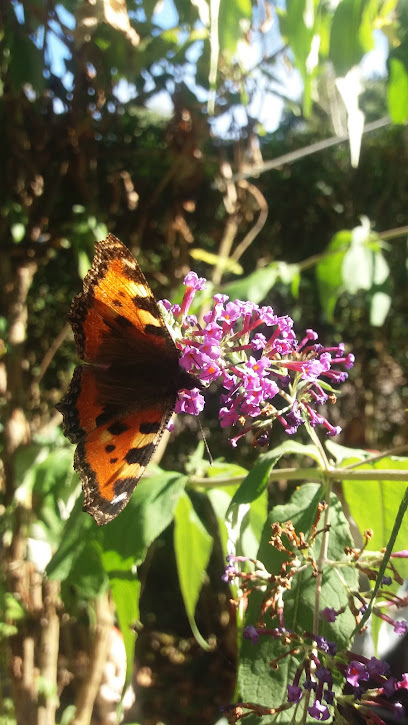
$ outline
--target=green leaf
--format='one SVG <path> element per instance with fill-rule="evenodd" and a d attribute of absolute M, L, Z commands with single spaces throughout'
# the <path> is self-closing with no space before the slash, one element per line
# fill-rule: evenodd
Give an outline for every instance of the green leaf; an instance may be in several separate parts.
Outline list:
<path fill-rule="evenodd" d="M 82 600 L 88 601 L 98 597 L 101 593 L 107 589 L 108 581 L 102 565 L 100 544 L 94 537 L 85 539 L 85 544 L 76 556 L 68 575 L 63 582 L 63 587 L 74 587 Z M 64 590 L 63 595 L 64 601 L 66 598 Z"/>
<path fill-rule="evenodd" d="M 339 232 L 331 239 L 324 256 L 318 263 L 316 267 L 316 274 L 317 278 L 320 303 L 328 321 L 333 323 L 335 305 L 342 290 L 343 278 L 342 271 L 344 258 L 347 251 L 350 246 L 352 237 L 350 231 L 344 230 Z"/>
<path fill-rule="evenodd" d="M 43 72 L 43 61 L 42 54 L 28 35 L 16 33 L 13 38 L 10 57 L 9 70 L 9 78 L 14 88 L 17 92 L 21 92 L 22 86 L 29 83 L 38 95 L 44 89 L 45 83 Z"/>
<path fill-rule="evenodd" d="M 350 294 L 354 294 L 359 290 L 370 290 L 376 282 L 376 274 L 382 283 L 388 275 L 388 266 L 383 256 L 378 238 L 375 234 L 371 232 L 369 219 L 362 217 L 362 224 L 352 229 L 351 244 L 344 257 L 342 273 L 344 287 Z"/>
<path fill-rule="evenodd" d="M 383 325 L 391 307 L 392 301 L 391 296 L 383 292 L 375 292 L 372 297 L 371 301 L 370 314 L 370 324 L 375 327 L 380 327 Z"/>
<path fill-rule="evenodd" d="M 223 553 L 225 558 L 227 554 L 228 531 L 226 521 L 227 512 L 231 502 L 232 497 L 236 490 L 236 486 L 230 486 L 226 489 L 220 489 L 214 488 L 209 490 L 207 494 L 217 520 L 220 539 Z"/>
<path fill-rule="evenodd" d="M 408 54 L 408 43 L 406 40 L 399 48 L 391 52 L 388 60 L 389 76 L 387 90 L 387 100 L 389 113 L 393 123 L 398 124 L 404 124 L 408 119 L 408 64 L 407 60 Z"/>
<path fill-rule="evenodd" d="M 97 525 L 89 515 L 85 515 L 82 509 L 83 500 L 81 496 L 76 503 L 63 529 L 61 536 L 61 543 L 48 565 L 46 571 L 48 578 L 64 580 L 67 579 L 76 560 L 86 545 L 90 538 L 98 538 L 99 534 Z"/>
<path fill-rule="evenodd" d="M 332 440 L 328 440 L 325 444 L 326 448 L 333 457 L 335 462 L 338 466 L 342 465 L 344 461 L 350 462 L 351 457 L 356 460 L 354 461 L 363 460 L 371 455 L 364 449 L 358 449 L 346 447 L 339 444 Z"/>
<path fill-rule="evenodd" d="M 248 472 L 248 470 L 240 465 L 233 463 L 229 463 L 222 460 L 216 460 L 206 469 L 206 474 L 209 479 L 220 476 L 227 478 L 234 479 L 240 479 L 246 476 Z M 231 484 L 235 484 L 233 480 L 231 480 Z"/>
<path fill-rule="evenodd" d="M 194 615 L 198 599 L 206 573 L 206 569 L 213 546 L 213 539 L 207 532 L 197 515 L 187 494 L 183 494 L 179 499 L 175 514 L 174 544 L 180 587 L 187 614 L 194 636 L 204 649 L 208 649 L 208 645 L 199 632 L 195 623 Z"/>
<path fill-rule="evenodd" d="M 139 603 L 140 583 L 135 573 L 135 569 L 144 559 L 149 546 L 171 522 L 179 498 L 183 493 L 187 478 L 178 474 L 162 472 L 156 476 L 143 478 L 135 490 L 127 506 L 118 517 L 104 527 L 102 531 L 103 548 L 102 553 L 102 564 L 108 577 L 116 607 L 119 624 L 124 640 L 127 657 L 127 668 L 126 683 L 131 678 L 135 636 L 134 625 L 139 616 Z"/>
<path fill-rule="evenodd" d="M 121 514 L 102 529 L 103 535 L 103 563 L 108 574 L 111 578 L 115 570 L 121 571 L 126 570 L 141 563 L 144 559 L 148 547 L 171 522 L 179 499 L 183 493 L 187 480 L 185 476 L 171 472 L 163 472 L 153 477 L 144 477 L 137 486 L 128 504 Z"/>
<path fill-rule="evenodd" d="M 220 50 L 231 61 L 233 56 L 236 54 L 238 44 L 248 30 L 252 16 L 252 9 L 251 0 L 221 0 L 219 11 L 218 26 Z"/>
<path fill-rule="evenodd" d="M 143 0 L 143 4 L 142 2 L 144 12 L 146 16 L 147 21 L 150 23 L 155 12 L 159 9 L 158 6 L 160 6 L 160 0 Z"/>
<path fill-rule="evenodd" d="M 355 629 L 355 633 L 362 630 L 369 618 L 379 590 L 382 585 L 383 579 L 400 530 L 408 507 L 408 488 L 406 488 L 398 509 L 394 524 L 385 550 L 383 559 L 379 568 L 377 578 L 372 592 L 372 596 L 368 606 L 364 613 L 362 618 Z"/>
<path fill-rule="evenodd" d="M 262 534 L 268 514 L 268 492 L 266 488 L 261 494 L 250 504 L 248 514 L 243 521 L 240 529 L 237 553 L 241 553 L 252 558 L 256 558 L 260 543 Z"/>
<path fill-rule="evenodd" d="M 91 264 L 91 260 L 87 250 L 81 248 L 78 252 L 78 273 L 80 278 L 83 279 L 89 270 Z"/>
<path fill-rule="evenodd" d="M 370 528 L 374 531 L 374 535 L 367 545 L 367 551 L 378 551 L 387 546 L 394 525 L 398 510 L 406 485 L 405 481 L 388 481 L 384 472 L 384 480 L 375 480 L 353 481 L 347 480 L 347 471 L 345 471 L 342 486 L 346 502 L 360 532 Z M 408 458 L 387 457 L 370 463 L 362 463 L 357 470 L 364 471 L 399 470 L 408 470 Z M 408 533 L 408 517 L 405 517 L 396 541 L 396 549 L 407 549 Z M 408 559 L 398 560 L 397 568 L 403 578 L 408 577 Z M 348 463 L 344 460 L 343 465 Z"/>
<path fill-rule="evenodd" d="M 61 512 L 58 507 L 59 504 L 67 504 L 75 491 L 78 487 L 78 477 L 75 473 L 72 466 L 73 450 L 71 446 L 67 446 L 49 452 L 47 456 L 33 465 L 31 472 L 33 479 L 33 485 L 32 490 L 35 497 L 39 502 L 43 501 L 43 508 L 47 501 L 52 501 L 60 520 L 61 518 Z"/>
<path fill-rule="evenodd" d="M 320 300 L 329 322 L 333 321 L 334 312 L 336 301 L 344 290 L 353 296 L 360 290 L 368 291 L 379 285 L 384 285 L 389 277 L 389 268 L 382 251 L 379 238 L 371 231 L 369 220 L 363 216 L 361 225 L 354 228 L 352 232 L 346 231 L 339 232 L 330 242 L 327 255 L 317 265 L 317 274 Z M 372 320 L 381 325 L 386 307 L 386 301 L 384 297 L 380 297 L 372 303 Z"/>
<path fill-rule="evenodd" d="M 238 505 L 252 502 L 263 492 L 268 483 L 270 472 L 283 455 L 287 455 L 308 456 L 320 463 L 320 459 L 318 451 L 316 447 L 312 445 L 304 445 L 292 440 L 285 442 L 273 450 L 265 454 L 260 456 L 232 499 L 230 508 L 234 505 Z"/>
<path fill-rule="evenodd" d="M 238 489 L 231 502 L 230 508 L 236 505 L 250 503 L 258 498 L 265 489 L 268 483 L 270 472 L 275 466 L 283 453 L 275 453 L 275 451 L 271 451 L 258 458 L 252 469 L 248 474 Z"/>
<path fill-rule="evenodd" d="M 309 116 L 311 109 L 311 89 L 312 80 L 316 72 L 318 61 L 318 54 L 312 52 L 312 45 L 314 37 L 318 35 L 318 28 L 320 16 L 320 8 L 317 2 L 305 0 L 288 0 L 287 5 L 287 13 L 285 18 L 284 27 L 281 23 L 281 30 L 283 35 L 286 35 L 288 42 L 294 54 L 297 68 L 301 74 L 304 85 L 304 93 L 303 108 L 305 116 Z"/>
<path fill-rule="evenodd" d="M 287 684 L 293 677 L 299 661 L 294 657 L 286 657 L 280 661 L 278 670 L 271 670 L 270 662 L 283 653 L 283 646 L 271 637 L 265 636 L 260 638 L 256 646 L 244 639 L 242 645 L 238 675 L 238 682 L 242 700 L 259 702 L 266 706 L 275 707 L 287 700 Z M 257 557 L 271 574 L 277 574 L 286 558 L 284 553 L 278 551 L 270 545 L 271 523 L 291 520 L 297 532 L 303 532 L 306 538 L 315 519 L 318 505 L 324 495 L 323 487 L 313 484 L 306 484 L 296 491 L 288 504 L 272 509 L 265 526 Z M 311 566 L 292 578 L 292 588 L 284 594 L 284 620 L 286 628 L 297 632 L 312 631 L 316 582 Z M 329 606 L 338 609 L 347 604 L 347 590 L 341 585 L 341 578 L 352 588 L 357 587 L 358 579 L 355 569 L 341 567 L 341 577 L 337 576 L 336 568 L 333 564 L 324 571 L 319 609 Z M 332 561 L 344 561 L 344 547 L 353 545 L 347 521 L 344 516 L 340 502 L 333 496 L 330 503 L 331 525 L 328 552 L 328 558 Z M 337 642 L 340 647 L 347 645 L 354 626 L 354 619 L 348 608 L 331 624 L 321 621 L 321 634 Z M 255 624 L 259 621 L 261 605 L 265 600 L 265 592 L 253 591 L 250 596 L 246 616 L 246 625 Z M 310 553 L 318 557 L 322 538 L 318 535 Z M 292 711 L 281 714 L 279 722 L 289 723 L 294 715 Z M 275 626 L 277 619 L 271 621 L 266 615 L 267 626 Z"/>
<path fill-rule="evenodd" d="M 221 257 L 221 256 L 197 247 L 190 250 L 190 256 L 196 261 L 203 262 L 206 264 L 213 266 L 219 266 L 224 271 L 233 274 L 240 275 L 244 272 L 242 266 L 237 262 L 227 257 Z"/>
<path fill-rule="evenodd" d="M 333 17 L 330 38 L 330 47 L 329 58 L 333 63 L 337 76 L 345 76 L 353 66 L 358 64 L 364 55 L 374 47 L 373 33 L 374 27 L 374 20 L 378 4 L 377 0 L 341 0 L 337 7 Z"/>
<path fill-rule="evenodd" d="M 140 580 L 130 571 L 122 572 L 122 576 L 109 577 L 110 585 L 113 598 L 115 604 L 119 627 L 122 634 L 125 648 L 127 665 L 124 691 L 130 683 L 133 670 L 134 650 L 136 638 L 136 631 L 134 625 L 139 619 Z"/>
<path fill-rule="evenodd" d="M 262 302 L 267 296 L 269 292 L 276 282 L 280 279 L 288 285 L 298 273 L 298 267 L 295 265 L 288 265 L 280 263 L 272 263 L 266 267 L 256 270 L 245 278 L 233 282 L 224 286 L 222 291 L 232 299 L 247 299 L 253 302 L 258 303 Z"/>
<path fill-rule="evenodd" d="M 370 244 L 373 254 L 373 261 L 374 265 L 373 278 L 374 285 L 380 286 L 385 284 L 388 280 L 390 275 L 390 269 L 381 249 L 379 241 L 375 236 L 374 238 L 374 242 L 371 234 L 370 240 Z"/>

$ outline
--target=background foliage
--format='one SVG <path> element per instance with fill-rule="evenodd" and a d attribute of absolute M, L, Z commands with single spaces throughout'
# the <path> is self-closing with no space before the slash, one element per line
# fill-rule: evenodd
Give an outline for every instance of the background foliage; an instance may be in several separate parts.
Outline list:
<path fill-rule="evenodd" d="M 71 722 L 76 703 L 76 723 L 90 722 L 94 701 L 83 698 L 100 678 L 109 647 L 108 636 L 114 621 L 121 627 L 128 656 L 128 679 L 139 618 L 145 626 L 136 646 L 138 702 L 128 720 L 211 723 L 218 719 L 218 706 L 232 698 L 236 654 L 234 614 L 228 607 L 229 591 L 220 579 L 225 551 L 225 513 L 239 483 L 258 457 L 246 442 L 233 454 L 218 426 L 215 397 L 208 400 L 202 425 L 216 464 L 210 469 L 193 420 L 183 420 L 164 460 L 166 471 L 142 481 L 121 517 L 101 532 L 81 510 L 80 486 L 72 468 L 72 450 L 62 436 L 54 406 L 67 387 L 75 356 L 71 333 L 63 320 L 92 258 L 94 242 L 112 231 L 134 251 L 157 296 L 177 300 L 181 280 L 190 266 L 230 295 L 270 304 L 281 314 L 290 313 L 299 328 L 319 327 L 321 339 L 346 340 L 358 360 L 331 419 L 344 428 L 342 444 L 374 449 L 402 444 L 407 436 L 406 322 L 408 310 L 406 247 L 408 186 L 407 175 L 408 60 L 406 3 L 342 0 L 337 5 L 289 0 L 286 6 L 243 0 L 153 2 L 149 0 L 40 2 L 27 0 L 1 4 L 0 191 L 0 322 L 4 340 L 1 374 L 3 484 L 2 491 L 3 578 L 0 599 L 5 645 L 1 668 L 5 676 L 3 722 Z M 244 542 L 256 552 L 268 505 L 266 491 L 252 505 Z M 364 74 L 364 62 L 376 45 L 386 49 L 387 71 Z M 311 143 L 348 133 L 351 139 L 309 155 Z M 206 491 L 199 483 L 204 475 L 230 477 L 231 485 Z M 269 506 L 287 505 L 290 484 L 270 489 Z M 363 120 L 380 124 L 361 138 Z M 209 642 L 210 653 L 200 648 L 190 633 Z M 279 158 L 301 149 L 295 162 Z M 185 558 L 184 540 L 191 542 L 190 559 Z M 350 507 L 353 490 L 344 489 Z"/>

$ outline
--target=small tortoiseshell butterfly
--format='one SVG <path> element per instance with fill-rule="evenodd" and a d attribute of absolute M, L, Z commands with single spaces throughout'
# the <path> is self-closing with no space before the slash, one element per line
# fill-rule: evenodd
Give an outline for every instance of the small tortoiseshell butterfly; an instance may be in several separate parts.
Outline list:
<path fill-rule="evenodd" d="M 93 516 L 98 525 L 106 524 L 119 514 L 126 505 L 158 443 L 174 410 L 178 390 L 200 387 L 200 382 L 180 367 L 178 350 L 166 327 L 152 292 L 139 266 L 131 253 L 117 238 L 110 234 L 105 240 L 96 244 L 93 263 L 83 282 L 83 292 L 74 298 L 68 318 L 73 330 L 79 358 L 84 362 L 75 368 L 69 390 L 57 407 L 63 416 L 63 431 L 70 441 L 77 444 L 73 465 L 80 475 L 84 492 L 84 510 Z"/>

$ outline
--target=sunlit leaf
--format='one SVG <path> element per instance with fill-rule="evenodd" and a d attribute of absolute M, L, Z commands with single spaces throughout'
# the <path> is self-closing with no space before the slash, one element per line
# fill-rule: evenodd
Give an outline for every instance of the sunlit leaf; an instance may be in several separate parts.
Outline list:
<path fill-rule="evenodd" d="M 148 547 L 171 522 L 179 499 L 182 495 L 187 481 L 186 477 L 170 472 L 163 472 L 155 477 L 143 477 L 132 495 L 130 501 L 120 515 L 103 528 L 103 544 L 104 550 L 103 559 L 106 570 L 110 572 L 118 570 L 128 569 L 141 563 L 144 559 Z"/>
<path fill-rule="evenodd" d="M 364 55 L 374 47 L 373 33 L 374 29 L 374 18 L 378 4 L 377 0 L 341 0 L 336 9 L 332 20 L 329 55 L 338 76 L 345 76 L 354 65 L 358 64 Z"/>
<path fill-rule="evenodd" d="M 402 47 L 392 52 L 389 58 L 389 77 L 387 91 L 387 99 L 390 116 L 393 122 L 397 124 L 404 124 L 408 119 L 408 43 L 406 42 Z M 400 57 L 404 52 L 405 58 Z"/>
<path fill-rule="evenodd" d="M 268 293 L 280 276 L 281 270 L 279 264 L 272 264 L 257 270 L 246 277 L 223 286 L 222 291 L 232 299 L 247 299 L 253 302 L 258 303 L 262 302 L 266 297 Z"/>
<path fill-rule="evenodd" d="M 312 91 L 312 81 L 315 75 L 318 63 L 318 54 L 320 42 L 319 35 L 320 8 L 318 3 L 313 0 L 288 0 L 286 10 L 286 16 L 280 14 L 280 25 L 282 34 L 287 40 L 294 54 L 297 67 L 301 75 L 304 84 L 303 99 L 303 109 L 305 116 L 309 116 L 311 111 Z"/>
<path fill-rule="evenodd" d="M 100 539 L 101 535 L 95 523 L 89 515 L 85 515 L 82 509 L 82 496 L 76 503 L 64 527 L 62 532 L 60 545 L 47 567 L 47 576 L 53 579 L 67 580 L 76 560 L 92 538 Z"/>
<path fill-rule="evenodd" d="M 220 489 L 214 488 L 209 490 L 208 497 L 210 501 L 218 523 L 219 534 L 223 552 L 225 558 L 228 552 L 227 550 L 228 532 L 226 525 L 226 516 L 232 497 L 236 490 L 236 486 L 230 486 L 225 489 Z"/>
<path fill-rule="evenodd" d="M 305 456 L 311 458 L 320 463 L 319 453 L 317 449 L 314 445 L 304 445 L 294 440 L 287 440 L 279 446 L 263 455 L 259 456 L 253 467 L 238 489 L 231 502 L 231 506 L 238 504 L 250 503 L 260 496 L 268 483 L 270 473 L 275 467 L 282 456 L 287 455 Z"/>
<path fill-rule="evenodd" d="M 383 292 L 375 292 L 372 297 L 371 301 L 370 312 L 370 324 L 376 327 L 381 327 L 384 323 L 387 316 L 391 308 L 392 301 L 391 296 Z"/>
<path fill-rule="evenodd" d="M 115 604 L 119 627 L 122 633 L 126 654 L 127 667 L 126 669 L 125 688 L 130 682 L 133 670 L 134 650 L 136 635 L 135 625 L 139 619 L 139 610 L 140 582 L 134 573 L 129 571 L 122 572 L 122 576 L 114 575 L 109 577 L 109 581 L 113 598 Z"/>
<path fill-rule="evenodd" d="M 194 635 L 204 649 L 209 647 L 199 632 L 194 619 L 195 610 L 204 579 L 207 566 L 213 545 L 213 539 L 207 532 L 196 513 L 188 496 L 185 494 L 180 497 L 175 513 L 174 545 L 180 586 L 187 615 Z"/>
<path fill-rule="evenodd" d="M 373 536 L 367 544 L 367 551 L 379 551 L 386 546 L 392 530 L 401 499 L 406 487 L 406 481 L 393 481 L 387 480 L 386 471 L 391 470 L 396 472 L 408 470 L 408 458 L 385 457 L 370 463 L 362 463 L 357 470 L 362 471 L 372 471 L 378 475 L 384 469 L 384 478 L 380 480 L 367 480 L 361 481 L 347 480 L 347 471 L 344 472 L 342 487 L 347 504 L 360 532 L 369 529 L 373 529 Z M 407 548 L 408 534 L 408 517 L 405 517 L 395 545 L 396 550 Z M 398 563 L 398 567 L 404 579 L 408 574 L 408 559 L 402 559 Z M 350 459 L 343 462 L 343 466 L 351 463 L 356 459 Z"/>
<path fill-rule="evenodd" d="M 194 260 L 203 262 L 212 266 L 219 266 L 223 271 L 239 275 L 244 273 L 241 265 L 237 262 L 228 257 L 221 257 L 221 256 L 196 247 L 196 248 L 190 250 L 190 255 Z"/>

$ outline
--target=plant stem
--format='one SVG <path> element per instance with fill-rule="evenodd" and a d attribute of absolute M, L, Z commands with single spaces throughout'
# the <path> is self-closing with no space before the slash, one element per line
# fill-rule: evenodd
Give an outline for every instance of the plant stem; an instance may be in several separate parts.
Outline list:
<path fill-rule="evenodd" d="M 327 506 L 324 513 L 323 532 L 319 558 L 317 562 L 317 571 L 316 582 L 313 627 L 313 632 L 316 636 L 318 633 L 318 629 L 320 606 L 320 599 L 322 586 L 323 572 L 323 568 L 327 561 L 330 527 L 330 502 L 332 490 L 332 481 L 327 480 L 326 501 Z"/>

